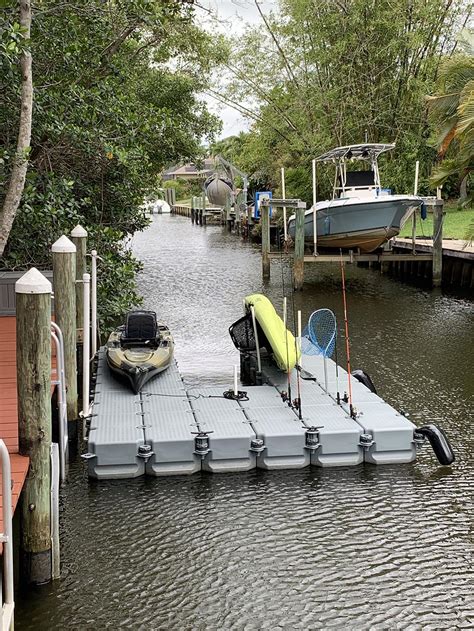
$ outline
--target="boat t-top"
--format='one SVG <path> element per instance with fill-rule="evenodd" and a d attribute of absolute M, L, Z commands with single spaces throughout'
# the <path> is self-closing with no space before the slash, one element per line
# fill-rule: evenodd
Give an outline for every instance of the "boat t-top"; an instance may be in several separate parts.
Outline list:
<path fill-rule="evenodd" d="M 378 156 L 393 149 L 395 144 L 373 144 L 366 143 L 335 148 L 316 158 L 316 162 L 332 163 L 335 167 L 335 173 L 332 199 L 319 202 L 315 205 L 316 210 L 317 240 L 319 246 L 325 248 L 359 249 L 363 252 L 373 252 L 391 238 L 399 234 L 401 228 L 414 211 L 423 203 L 421 198 L 413 195 L 395 195 L 388 189 L 382 188 L 378 165 Z M 305 214 L 305 240 L 313 242 L 313 206 Z M 355 160 L 361 161 L 367 168 L 360 170 L 348 170 L 349 163 Z M 289 218 L 288 227 L 289 234 L 294 238 L 295 230 L 295 215 Z"/>

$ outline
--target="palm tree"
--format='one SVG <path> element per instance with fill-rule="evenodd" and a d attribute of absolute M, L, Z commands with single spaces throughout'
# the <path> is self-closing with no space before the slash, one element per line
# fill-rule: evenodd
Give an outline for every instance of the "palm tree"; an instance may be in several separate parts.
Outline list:
<path fill-rule="evenodd" d="M 430 119 L 437 132 L 435 143 L 438 149 L 438 158 L 442 161 L 433 171 L 431 179 L 433 186 L 440 186 L 450 175 L 458 175 L 461 186 L 461 190 L 465 189 L 471 173 L 474 169 L 474 38 L 470 32 L 462 44 L 463 52 L 454 55 L 444 61 L 441 67 L 437 85 L 437 94 L 427 97 Z"/>

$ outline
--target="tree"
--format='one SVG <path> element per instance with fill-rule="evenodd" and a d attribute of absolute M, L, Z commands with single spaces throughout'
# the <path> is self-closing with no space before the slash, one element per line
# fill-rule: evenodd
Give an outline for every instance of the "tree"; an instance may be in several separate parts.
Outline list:
<path fill-rule="evenodd" d="M 405 191 L 412 186 L 414 162 L 420 158 L 423 170 L 422 186 L 427 187 L 427 177 L 436 154 L 428 144 L 429 130 L 426 119 L 424 95 L 432 89 L 442 57 L 454 48 L 453 34 L 466 16 L 463 0 L 428 0 L 424 2 L 379 0 L 339 0 L 335 2 L 300 0 L 281 0 L 279 13 L 265 17 L 263 23 L 234 44 L 228 67 L 227 85 L 211 89 L 253 121 L 251 133 L 255 136 L 263 161 L 270 154 L 273 163 L 271 179 L 277 184 L 280 165 L 294 168 L 293 194 L 311 200 L 310 160 L 332 146 L 362 142 L 366 136 L 370 142 L 396 142 L 397 150 L 382 162 L 384 182 L 394 190 Z M 331 186 L 323 168 L 319 179 L 320 193 L 326 195 Z"/>
<path fill-rule="evenodd" d="M 435 145 L 438 150 L 438 158 L 442 161 L 434 170 L 432 176 L 433 185 L 440 186 L 451 176 L 456 176 L 462 190 L 466 185 L 474 167 L 474 49 L 471 43 L 465 42 L 464 51 L 443 61 L 436 87 L 437 94 L 428 97 L 430 119 L 436 131 Z"/>
<path fill-rule="evenodd" d="M 91 245 L 101 252 L 104 267 L 99 288 L 103 313 L 116 318 L 139 299 L 134 290 L 134 273 L 139 265 L 126 247 L 127 237 L 147 225 L 147 219 L 140 207 L 146 195 L 153 195 L 161 171 L 168 163 L 193 160 L 202 154 L 202 138 L 211 138 L 220 125 L 197 95 L 206 85 L 208 71 L 222 53 L 219 40 L 200 31 L 195 24 L 192 4 L 178 0 L 129 0 L 125 3 L 112 0 L 38 0 L 34 3 L 30 45 L 34 61 L 35 95 L 29 164 L 24 191 L 2 259 L 2 266 L 15 269 L 33 265 L 46 268 L 50 263 L 50 244 L 80 222 L 89 232 Z M 18 127 L 18 87 L 15 55 L 11 55 L 0 105 L 0 135 L 3 151 L 3 168 L 0 172 L 0 185 L 7 182 L 13 170 L 14 140 Z"/>
<path fill-rule="evenodd" d="M 20 20 L 21 33 L 25 41 L 22 46 L 20 55 L 21 81 L 20 115 L 17 144 L 8 186 L 0 213 L 0 258 L 2 257 L 21 198 L 23 192 L 28 164 L 31 134 L 33 97 L 32 63 L 31 54 L 28 48 L 31 25 L 31 4 L 29 0 L 19 0 Z"/>

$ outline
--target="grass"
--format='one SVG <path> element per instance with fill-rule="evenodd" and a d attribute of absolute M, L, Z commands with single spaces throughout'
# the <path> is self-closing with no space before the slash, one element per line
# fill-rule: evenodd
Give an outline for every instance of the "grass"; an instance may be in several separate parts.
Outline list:
<path fill-rule="evenodd" d="M 190 196 L 189 198 L 185 198 L 176 200 L 176 205 L 190 205 L 192 200 L 192 199 Z"/>
<path fill-rule="evenodd" d="M 461 209 L 454 205 L 447 203 L 445 206 L 446 213 L 444 217 L 443 230 L 443 238 L 448 238 L 466 240 L 470 225 L 474 224 L 474 208 L 469 208 Z M 428 213 L 427 219 L 422 220 L 417 215 L 417 224 L 416 229 L 417 237 L 431 237 L 433 233 L 433 218 L 431 213 Z M 400 237 L 411 237 L 412 233 L 412 221 L 410 218 L 400 232 Z"/>

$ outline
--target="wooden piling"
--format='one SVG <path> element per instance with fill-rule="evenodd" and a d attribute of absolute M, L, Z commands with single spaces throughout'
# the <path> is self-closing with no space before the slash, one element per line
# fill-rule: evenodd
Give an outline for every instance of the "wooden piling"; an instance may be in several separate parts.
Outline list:
<path fill-rule="evenodd" d="M 270 208 L 266 205 L 261 205 L 261 230 L 262 252 L 262 275 L 263 279 L 270 279 Z"/>
<path fill-rule="evenodd" d="M 200 225 L 203 226 L 205 222 L 206 208 L 206 196 L 205 192 L 203 192 L 202 197 L 202 210 L 200 220 Z"/>
<path fill-rule="evenodd" d="M 433 247 L 432 280 L 433 287 L 437 287 L 441 286 L 442 280 L 442 242 L 443 232 L 442 228 L 443 224 L 443 199 L 436 199 L 433 208 Z"/>
<path fill-rule="evenodd" d="M 304 236 L 305 208 L 296 208 L 295 238 L 293 272 L 294 290 L 300 290 L 303 288 L 304 278 Z"/>
<path fill-rule="evenodd" d="M 86 260 L 87 246 L 87 239 L 88 233 L 81 225 L 77 225 L 71 232 L 71 239 L 76 247 L 76 280 L 82 281 L 83 274 L 87 272 Z M 78 342 L 81 343 L 83 338 L 83 291 L 81 283 L 76 283 L 76 321 Z"/>
<path fill-rule="evenodd" d="M 51 505 L 50 496 L 51 480 L 50 467 L 51 431 L 51 284 L 36 268 L 32 268 L 16 282 L 17 387 L 18 395 L 19 447 L 20 454 L 30 457 L 30 465 L 22 494 L 21 553 L 23 574 L 27 583 L 39 584 L 50 581 L 52 576 L 51 537 Z"/>
<path fill-rule="evenodd" d="M 56 322 L 63 334 L 64 342 L 64 355 L 65 365 L 67 414 L 69 420 L 77 419 L 78 415 L 77 363 L 76 308 L 76 247 L 64 234 L 52 245 L 54 300 L 54 310 Z M 82 292 L 82 282 L 80 286 Z"/>

